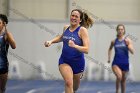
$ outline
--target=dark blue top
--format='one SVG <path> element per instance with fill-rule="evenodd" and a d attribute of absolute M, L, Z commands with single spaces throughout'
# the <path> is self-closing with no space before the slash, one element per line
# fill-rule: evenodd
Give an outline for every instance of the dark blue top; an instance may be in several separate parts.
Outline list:
<path fill-rule="evenodd" d="M 0 68 L 6 68 L 8 63 L 7 55 L 9 46 L 10 45 L 6 42 L 5 37 L 5 32 L 3 32 L 0 36 Z"/>
<path fill-rule="evenodd" d="M 124 39 L 121 41 L 118 40 L 118 37 L 115 41 L 114 45 L 115 51 L 114 61 L 117 61 L 117 63 L 123 63 L 121 62 L 128 63 L 129 56 L 128 49 L 128 48 Z"/>
<path fill-rule="evenodd" d="M 81 38 L 79 37 L 78 32 L 79 31 L 81 26 L 77 27 L 73 32 L 70 32 L 69 27 L 67 28 L 63 35 L 62 39 L 63 43 L 63 47 L 61 57 L 62 57 L 66 60 L 71 60 L 75 58 L 84 57 L 83 54 L 84 56 L 84 54 L 76 49 L 69 46 L 68 44 L 69 40 L 75 41 L 74 42 L 75 44 L 81 46 L 83 46 L 83 43 Z"/>

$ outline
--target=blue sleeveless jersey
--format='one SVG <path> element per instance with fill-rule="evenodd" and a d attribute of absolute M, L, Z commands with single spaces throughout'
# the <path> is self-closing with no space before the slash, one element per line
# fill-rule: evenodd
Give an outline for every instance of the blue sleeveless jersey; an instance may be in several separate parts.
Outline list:
<path fill-rule="evenodd" d="M 115 54 L 113 62 L 112 66 L 113 65 L 117 65 L 123 70 L 129 70 L 129 55 L 128 51 L 129 53 L 128 48 L 126 44 L 124 39 L 121 41 L 118 40 L 118 37 L 115 41 L 114 46 L 115 50 Z"/>
<path fill-rule="evenodd" d="M 67 64 L 72 68 L 73 74 L 77 74 L 83 72 L 85 67 L 85 64 L 84 53 L 81 52 L 76 49 L 69 46 L 68 44 L 69 40 L 75 41 L 74 42 L 75 44 L 81 46 L 83 46 L 83 43 L 81 38 L 79 37 L 78 32 L 80 29 L 80 25 L 75 31 L 71 32 L 70 33 L 69 26 L 63 34 L 62 40 L 63 42 L 63 46 L 62 53 L 59 59 L 59 65 L 64 64 L 64 63 Z"/>
<path fill-rule="evenodd" d="M 70 47 L 68 44 L 69 40 L 75 41 L 74 42 L 75 44 L 81 46 L 83 46 L 83 43 L 81 38 L 79 37 L 78 32 L 80 28 L 80 25 L 75 31 L 71 32 L 70 33 L 69 26 L 64 33 L 62 38 L 63 44 L 62 55 L 61 55 L 63 58 L 68 60 L 73 59 L 79 57 L 83 57 L 83 53 L 74 48 Z"/>
<path fill-rule="evenodd" d="M 8 65 L 8 61 L 7 56 L 9 45 L 6 41 L 5 38 L 5 32 L 3 32 L 0 36 L 0 69 L 7 69 Z"/>

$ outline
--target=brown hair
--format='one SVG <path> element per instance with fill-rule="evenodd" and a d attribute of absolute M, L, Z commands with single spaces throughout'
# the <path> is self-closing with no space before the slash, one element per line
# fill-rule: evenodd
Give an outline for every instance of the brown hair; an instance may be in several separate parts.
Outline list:
<path fill-rule="evenodd" d="M 118 24 L 116 28 L 116 30 L 117 32 L 119 28 L 121 25 L 124 29 L 124 35 L 125 33 L 125 26 L 122 24 Z"/>
<path fill-rule="evenodd" d="M 74 11 L 78 11 L 80 14 L 80 21 L 81 19 L 80 25 L 86 28 L 92 27 L 92 26 L 94 22 L 92 18 L 90 17 L 89 16 L 86 12 L 82 12 L 82 10 L 78 9 L 74 9 L 70 12 L 72 13 Z"/>

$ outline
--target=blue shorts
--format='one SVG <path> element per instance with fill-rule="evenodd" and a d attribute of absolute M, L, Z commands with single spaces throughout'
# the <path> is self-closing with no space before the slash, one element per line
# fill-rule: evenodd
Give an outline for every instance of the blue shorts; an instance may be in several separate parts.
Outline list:
<path fill-rule="evenodd" d="M 85 59 L 83 57 L 79 57 L 75 59 L 67 60 L 66 60 L 62 57 L 60 57 L 59 60 L 59 65 L 62 64 L 66 63 L 67 64 L 72 68 L 73 72 L 73 74 L 77 74 L 83 72 L 85 67 Z"/>
<path fill-rule="evenodd" d="M 116 65 L 123 71 L 129 71 L 129 60 L 127 59 L 115 58 L 114 59 L 112 64 L 113 65 L 111 66 Z"/>
<path fill-rule="evenodd" d="M 129 63 L 120 63 L 114 62 L 113 61 L 112 66 L 116 65 L 123 71 L 129 71 Z"/>

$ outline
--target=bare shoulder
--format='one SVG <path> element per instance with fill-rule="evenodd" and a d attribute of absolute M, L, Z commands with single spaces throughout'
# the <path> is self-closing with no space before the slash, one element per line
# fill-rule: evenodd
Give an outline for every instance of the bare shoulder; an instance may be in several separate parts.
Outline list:
<path fill-rule="evenodd" d="M 114 45 L 115 41 L 115 39 L 111 41 L 111 45 Z"/>
<path fill-rule="evenodd" d="M 128 37 L 126 37 L 125 40 L 131 42 L 131 39 Z"/>
<path fill-rule="evenodd" d="M 13 34 L 9 31 L 6 31 L 6 34 Z"/>
<path fill-rule="evenodd" d="M 11 37 L 13 37 L 13 35 L 10 31 L 6 31 L 6 36 Z"/>
<path fill-rule="evenodd" d="M 85 31 L 87 31 L 87 28 L 86 28 L 82 26 L 81 25 L 80 30 Z"/>
<path fill-rule="evenodd" d="M 63 29 L 64 32 L 69 26 L 70 25 L 65 25 Z"/>
<path fill-rule="evenodd" d="M 88 32 L 87 28 L 86 28 L 82 26 L 80 28 L 80 33 L 87 33 Z"/>
<path fill-rule="evenodd" d="M 126 45 L 132 44 L 132 42 L 130 38 L 129 37 L 125 37 L 124 42 L 125 40 Z"/>
<path fill-rule="evenodd" d="M 8 36 L 9 37 L 10 36 L 11 38 L 12 34 L 12 33 L 8 31 L 6 31 L 5 35 L 5 39 L 6 41 Z"/>

